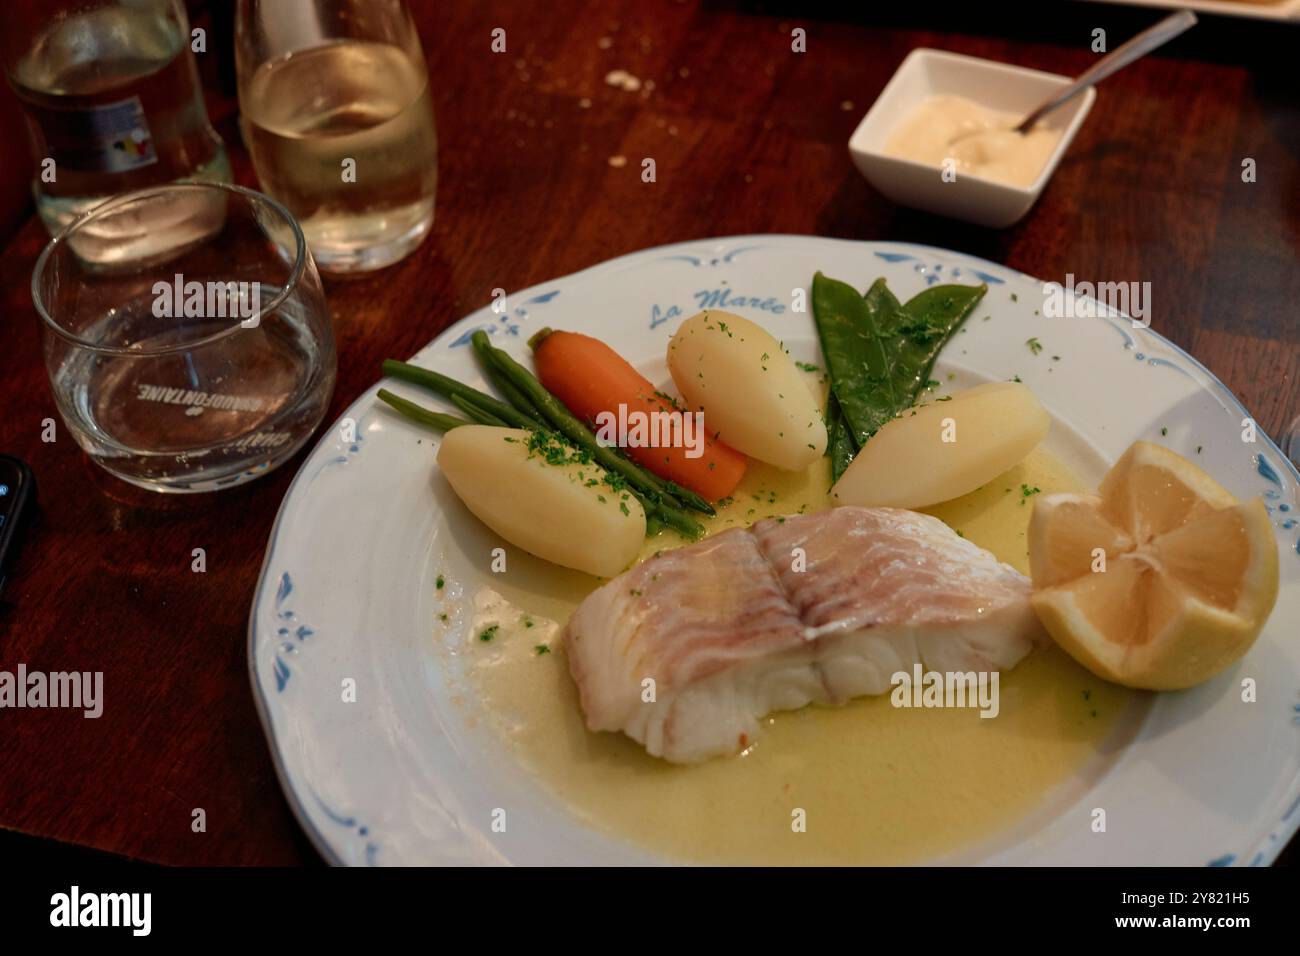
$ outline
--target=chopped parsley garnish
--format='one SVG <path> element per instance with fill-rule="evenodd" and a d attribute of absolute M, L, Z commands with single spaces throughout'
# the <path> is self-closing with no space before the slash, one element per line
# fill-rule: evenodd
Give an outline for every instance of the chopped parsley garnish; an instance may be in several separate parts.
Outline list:
<path fill-rule="evenodd" d="M 549 645 L 543 644 L 534 645 L 534 653 L 539 656 L 550 653 Z"/>
<path fill-rule="evenodd" d="M 679 403 L 678 399 L 660 390 L 655 390 L 652 394 L 668 404 L 674 409 L 680 411 L 684 411 L 685 407 Z"/>
<path fill-rule="evenodd" d="M 436 579 L 435 586 L 436 584 L 436 589 L 440 590 L 444 588 L 445 584 L 445 580 L 443 575 L 439 574 Z"/>
<path fill-rule="evenodd" d="M 499 624 L 492 624 L 480 632 L 478 636 L 479 641 L 484 643 L 492 641 L 496 635 L 499 629 Z"/>
<path fill-rule="evenodd" d="M 576 447 L 565 440 L 554 432 L 538 430 L 529 433 L 527 445 L 530 458 L 539 456 L 548 464 L 560 466 L 571 464 L 592 464 L 593 456 L 589 450 Z"/>
<path fill-rule="evenodd" d="M 933 342 L 947 335 L 947 330 L 941 327 L 937 327 L 926 321 L 918 318 L 900 322 L 897 328 L 898 333 L 907 337 L 917 343 L 923 345 Z"/>
<path fill-rule="evenodd" d="M 1036 337 L 1031 337 L 1025 342 L 1032 354 L 1037 355 L 1042 352 L 1043 346 Z"/>
<path fill-rule="evenodd" d="M 1021 499 L 1019 503 L 1023 506 L 1029 497 L 1042 492 L 1039 487 L 1031 487 L 1027 484 L 1022 483 L 1020 487 L 1021 491 Z"/>

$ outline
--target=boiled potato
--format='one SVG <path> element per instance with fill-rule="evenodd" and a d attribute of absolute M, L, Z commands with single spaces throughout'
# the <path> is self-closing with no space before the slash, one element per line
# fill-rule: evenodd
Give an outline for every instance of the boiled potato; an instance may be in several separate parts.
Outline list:
<path fill-rule="evenodd" d="M 526 430 L 469 424 L 446 432 L 436 460 L 448 481 L 470 511 L 505 540 L 546 561 L 609 578 L 625 570 L 640 551 L 646 530 L 646 517 L 640 502 L 626 490 L 616 491 L 603 481 L 607 473 L 596 463 L 573 460 L 578 453 L 553 437 L 545 447 L 530 449 L 533 433 Z"/>
<path fill-rule="evenodd" d="M 869 439 L 831 491 L 839 504 L 918 509 L 956 498 L 972 491 L 1020 462 L 1046 436 L 1051 420 L 1029 388 L 1020 383 L 996 381 L 953 394 L 950 400 L 933 401 L 904 412 Z"/>
<path fill-rule="evenodd" d="M 718 435 L 720 441 L 753 458 L 787 470 L 802 470 L 826 452 L 827 432 L 818 407 L 803 377 L 776 339 L 755 323 L 731 313 L 712 310 L 699 313 L 684 322 L 669 342 L 667 357 L 670 373 L 689 409 L 704 412 L 706 429 Z"/>

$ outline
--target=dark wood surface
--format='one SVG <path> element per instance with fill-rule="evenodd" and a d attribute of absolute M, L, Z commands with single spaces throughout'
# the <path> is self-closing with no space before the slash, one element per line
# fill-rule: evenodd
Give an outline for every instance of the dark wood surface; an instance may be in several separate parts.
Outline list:
<path fill-rule="evenodd" d="M 908 50 L 935 46 L 1062 73 L 1078 73 L 1093 63 L 1091 30 L 1106 28 L 1112 46 L 1156 19 L 1156 12 L 1082 3 L 988 4 L 947 11 L 937 6 L 854 4 L 854 22 L 831 8 L 710 2 L 415 2 L 436 105 L 441 167 L 436 226 L 416 255 L 380 274 L 327 284 L 339 345 L 339 379 L 329 420 L 375 379 L 382 357 L 409 355 L 454 319 L 489 302 L 493 287 L 515 290 L 647 246 L 718 235 L 769 231 L 930 243 L 983 256 L 1048 279 L 1138 280 L 1152 283 L 1155 329 L 1194 354 L 1225 382 L 1275 437 L 1300 411 L 1300 115 L 1293 50 L 1300 33 L 1296 26 L 1206 18 L 1192 33 L 1106 82 L 1085 125 L 1035 210 L 1017 227 L 993 232 L 897 208 L 861 180 L 846 155 L 849 134 Z M 0 668 L 104 671 L 105 711 L 97 721 L 65 711 L 0 711 L 0 826 L 147 860 L 181 864 L 282 864 L 316 860 L 282 797 L 252 701 L 245 654 L 247 612 L 273 517 L 301 457 L 260 482 L 215 496 L 159 498 L 129 489 L 91 466 L 61 426 L 57 443 L 41 443 L 41 421 L 56 414 L 41 357 L 40 328 L 28 294 L 32 265 L 47 236 L 31 219 L 6 245 L 0 267 L 0 450 L 27 459 L 37 474 L 43 513 L 0 604 Z M 227 69 L 205 62 L 211 114 L 232 153 L 240 182 L 256 185 L 237 131 Z M 603 82 L 617 68 L 654 83 L 631 94 Z M 791 53 L 790 29 L 807 28 L 807 53 Z M 508 53 L 490 53 L 490 31 L 506 29 Z M 207 573 L 189 570 L 194 547 L 207 549 Z M 657 183 L 639 179 L 643 157 L 656 159 Z M 193 809 L 206 810 L 207 833 L 191 832 Z M 1257 182 L 1242 183 L 1241 162 L 1256 160 Z"/>

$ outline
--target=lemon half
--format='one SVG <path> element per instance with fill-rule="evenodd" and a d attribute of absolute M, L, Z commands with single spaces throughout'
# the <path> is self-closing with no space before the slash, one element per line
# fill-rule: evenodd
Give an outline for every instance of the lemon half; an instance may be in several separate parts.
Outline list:
<path fill-rule="evenodd" d="M 1131 446 L 1109 472 L 1096 495 L 1052 494 L 1036 501 L 1028 532 L 1034 607 L 1047 630 L 1068 653 L 1098 676 L 1131 687 L 1158 690 L 1185 688 L 1206 681 L 1246 653 L 1256 639 L 1274 605 L 1278 589 L 1278 554 L 1270 519 L 1259 497 L 1242 504 L 1193 463 L 1162 446 L 1140 441 Z"/>

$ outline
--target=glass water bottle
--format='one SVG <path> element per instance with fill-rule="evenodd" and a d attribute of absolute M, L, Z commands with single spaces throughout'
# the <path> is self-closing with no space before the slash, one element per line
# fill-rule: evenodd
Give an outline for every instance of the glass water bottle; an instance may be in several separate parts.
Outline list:
<path fill-rule="evenodd" d="M 207 119 L 193 48 L 206 46 L 206 37 L 192 34 L 182 0 L 5 0 L 3 49 L 7 76 L 23 107 L 35 158 L 34 193 L 39 214 L 53 235 L 83 212 L 112 196 L 150 186 L 184 180 L 230 182 L 231 174 L 224 144 Z"/>

